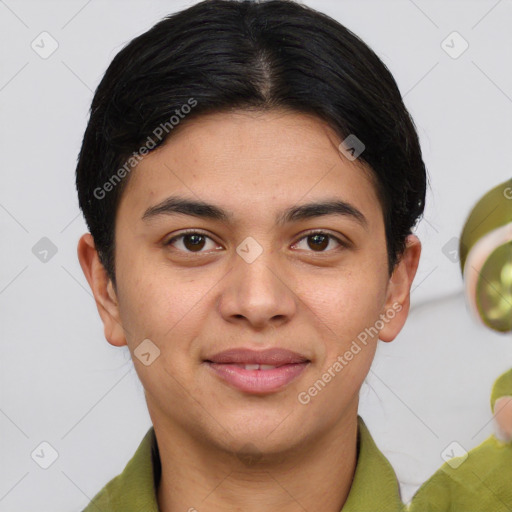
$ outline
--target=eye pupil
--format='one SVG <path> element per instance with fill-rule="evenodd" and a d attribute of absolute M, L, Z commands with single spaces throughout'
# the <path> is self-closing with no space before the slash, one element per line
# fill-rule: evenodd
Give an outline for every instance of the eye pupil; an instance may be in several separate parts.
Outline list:
<path fill-rule="evenodd" d="M 190 248 L 187 243 L 188 240 L 191 244 L 192 250 L 202 249 L 204 245 L 204 236 L 199 234 L 190 234 L 188 235 L 184 235 L 183 240 L 184 245 L 190 250 Z"/>
<path fill-rule="evenodd" d="M 308 241 L 308 245 L 313 249 L 317 248 L 316 249 L 320 248 L 321 249 L 325 249 L 327 246 L 329 241 L 329 237 L 325 235 L 321 234 L 313 234 L 308 237 L 309 240 L 314 240 L 312 244 L 317 244 L 319 245 L 314 245 L 312 246 Z"/>

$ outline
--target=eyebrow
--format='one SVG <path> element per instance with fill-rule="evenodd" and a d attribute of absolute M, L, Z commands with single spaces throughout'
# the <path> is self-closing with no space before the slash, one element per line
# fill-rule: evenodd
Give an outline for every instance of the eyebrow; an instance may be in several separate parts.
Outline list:
<path fill-rule="evenodd" d="M 276 226 L 327 215 L 336 215 L 348 218 L 355 221 L 367 230 L 368 221 L 361 211 L 346 201 L 335 199 L 313 202 L 301 205 L 289 207 L 276 216 Z M 161 202 L 148 208 L 142 216 L 142 220 L 148 220 L 163 215 L 172 215 L 181 214 L 219 221 L 228 224 L 234 220 L 233 214 L 215 205 L 198 200 L 193 200 L 177 196 L 170 196 Z"/>

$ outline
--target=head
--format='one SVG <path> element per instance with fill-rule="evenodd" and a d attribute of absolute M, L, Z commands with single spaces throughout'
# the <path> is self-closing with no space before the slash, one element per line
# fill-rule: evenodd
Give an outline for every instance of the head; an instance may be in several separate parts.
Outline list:
<path fill-rule="evenodd" d="M 416 130 L 389 70 L 366 44 L 336 21 L 308 7 L 286 0 L 264 2 L 209 0 L 169 16 L 125 46 L 112 61 L 96 91 L 77 166 L 77 185 L 80 205 L 91 232 L 80 239 L 78 255 L 94 294 L 108 342 L 119 347 L 127 344 L 144 388 L 152 420 L 209 441 L 213 447 L 239 449 L 249 439 L 263 451 L 298 443 L 333 428 L 343 417 L 356 414 L 359 389 L 369 370 L 378 339 L 391 342 L 402 328 L 408 313 L 410 287 L 419 261 L 420 243 L 411 231 L 424 209 L 426 174 Z M 277 392 L 249 393 L 222 381 L 207 363 L 218 353 L 231 348 L 267 349 L 277 347 L 293 351 L 307 360 L 302 373 Z M 327 373 L 332 376 L 310 401 L 298 398 Z M 137 347 L 150 347 L 152 363 L 145 365 L 137 355 Z M 346 152 L 347 140 L 356 142 L 355 153 Z M 294 413 L 276 429 L 290 407 Z"/>

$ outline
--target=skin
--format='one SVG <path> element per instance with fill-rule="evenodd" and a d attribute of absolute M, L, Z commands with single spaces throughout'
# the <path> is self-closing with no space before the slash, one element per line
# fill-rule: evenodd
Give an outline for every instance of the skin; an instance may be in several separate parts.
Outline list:
<path fill-rule="evenodd" d="M 506 442 L 512 441 L 512 396 L 509 395 L 498 398 L 495 403 L 494 414 L 499 437 Z"/>
<path fill-rule="evenodd" d="M 162 478 L 157 493 L 162 512 L 186 511 L 193 507 L 202 512 L 229 510 L 284 512 L 310 510 L 339 511 L 347 499 L 356 464 L 358 394 L 373 359 L 378 339 L 392 342 L 403 326 L 409 310 L 409 294 L 422 250 L 418 238 L 410 234 L 404 254 L 389 278 L 383 215 L 370 174 L 358 161 L 350 161 L 337 150 L 341 140 L 324 122 L 312 116 L 282 111 L 240 112 L 203 115 L 184 124 L 159 148 L 146 156 L 131 174 L 116 215 L 116 288 L 111 284 L 99 260 L 91 234 L 83 234 L 77 247 L 80 263 L 93 292 L 109 344 L 128 347 L 144 389 L 162 460 Z M 279 392 L 261 395 L 247 394 L 221 381 L 203 362 L 206 357 L 235 346 L 257 349 L 280 347 L 299 352 L 311 361 L 303 373 Z M 298 394 L 309 389 L 362 332 L 396 305 L 402 308 L 306 406 L 298 402 Z M 233 215 L 229 223 L 185 215 L 161 215 L 142 221 L 143 212 L 173 194 L 218 205 Z M 366 227 L 349 216 L 324 215 L 279 226 L 274 217 L 288 207 L 328 198 L 347 201 L 366 217 Z M 133 353 L 143 339 L 149 339 L 160 349 L 160 356 L 146 367 Z M 255 239 L 264 251 L 250 264 L 238 255 L 235 248 L 248 236 Z M 209 236 L 197 250 L 185 236 L 167 246 L 163 243 L 192 227 Z M 313 228 L 348 242 L 346 248 L 333 239 L 323 244 L 303 234 Z"/>

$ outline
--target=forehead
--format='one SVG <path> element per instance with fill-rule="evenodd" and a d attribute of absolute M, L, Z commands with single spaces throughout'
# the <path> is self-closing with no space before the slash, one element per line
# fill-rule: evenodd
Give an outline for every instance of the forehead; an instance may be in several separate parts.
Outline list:
<path fill-rule="evenodd" d="M 335 197 L 349 201 L 360 209 L 379 208 L 372 172 L 359 161 L 349 161 L 338 149 L 340 138 L 325 122 L 311 115 L 285 111 L 254 112 L 239 111 L 203 115 L 187 121 L 158 148 L 144 157 L 131 174 L 121 202 L 130 204 L 130 210 L 142 211 L 172 195 L 179 194 L 221 205 L 228 210 L 247 214 L 262 209 L 268 210 L 284 201 L 289 204 Z"/>

